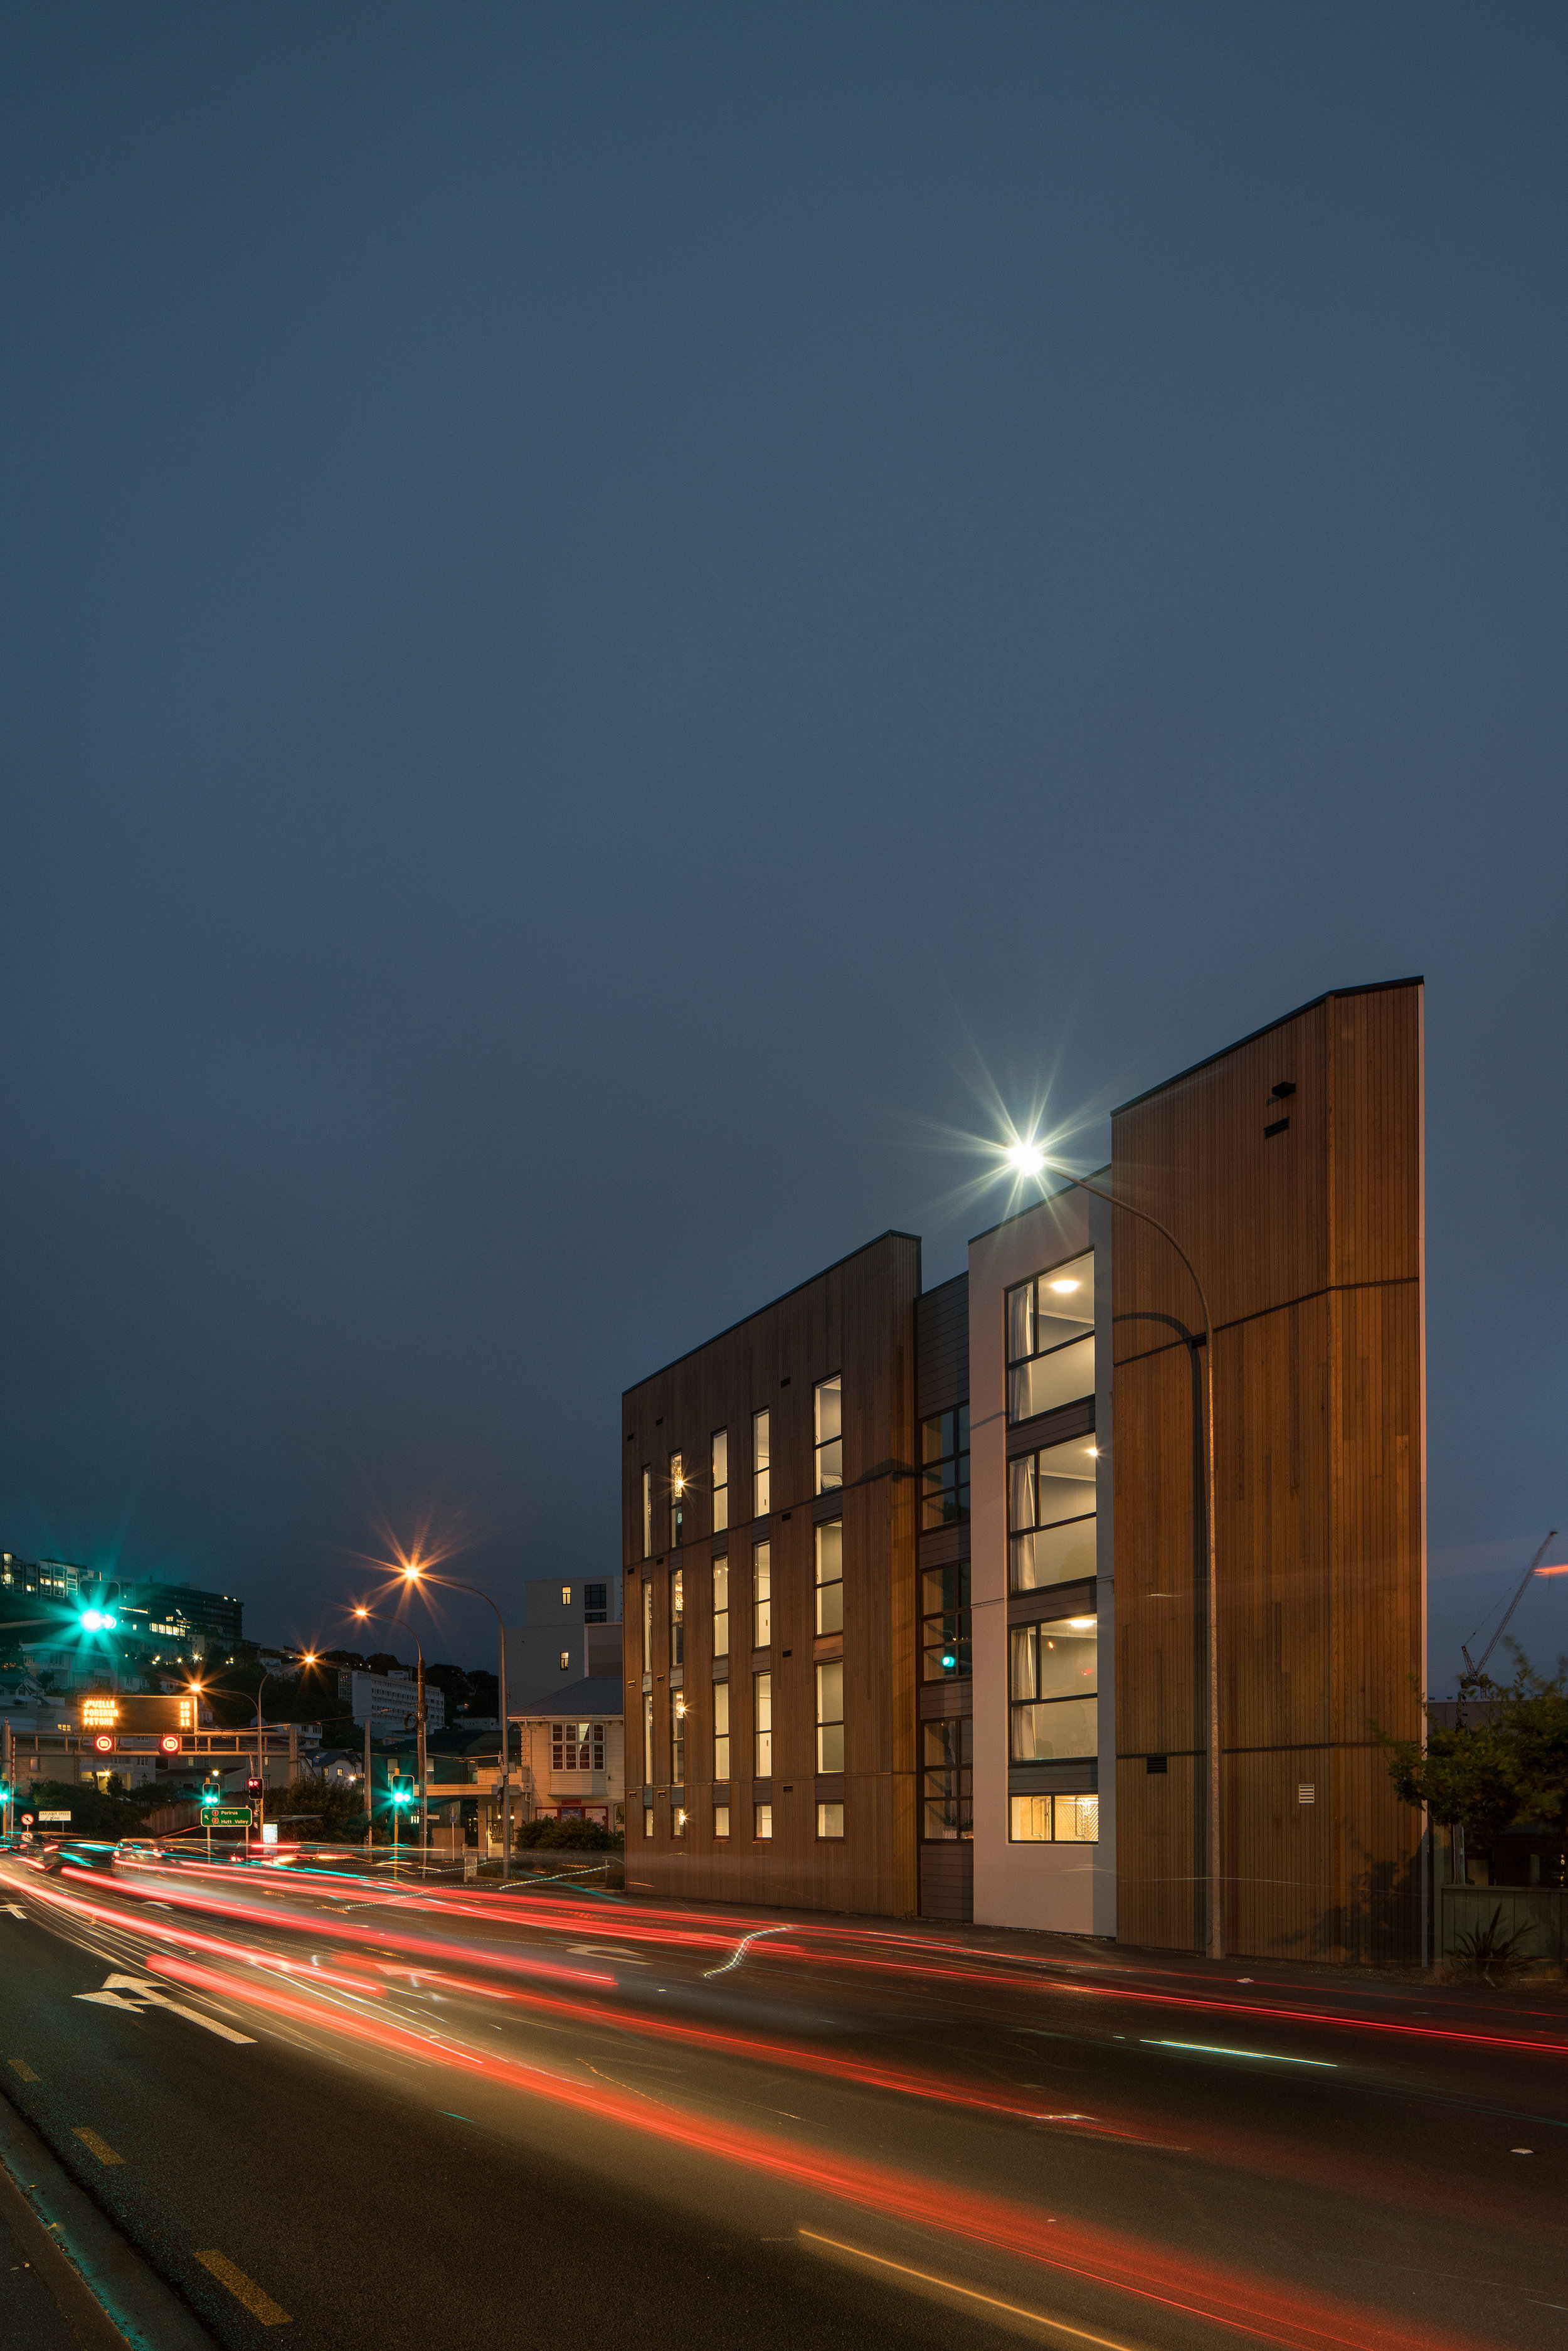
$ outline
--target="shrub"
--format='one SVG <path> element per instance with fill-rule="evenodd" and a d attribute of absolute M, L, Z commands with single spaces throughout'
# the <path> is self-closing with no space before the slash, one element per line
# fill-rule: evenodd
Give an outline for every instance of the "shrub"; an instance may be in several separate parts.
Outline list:
<path fill-rule="evenodd" d="M 522 1823 L 516 1837 L 519 1847 L 555 1850 L 604 1852 L 619 1849 L 620 1840 L 597 1823 L 579 1818 L 539 1818 Z"/>

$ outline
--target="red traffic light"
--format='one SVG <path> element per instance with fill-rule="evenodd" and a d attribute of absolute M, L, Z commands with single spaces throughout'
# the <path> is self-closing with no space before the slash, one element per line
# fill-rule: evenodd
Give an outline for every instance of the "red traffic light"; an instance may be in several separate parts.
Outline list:
<path fill-rule="evenodd" d="M 247 1794 L 256 1795 L 261 1792 L 262 1783 L 259 1779 L 251 1778 L 246 1781 Z"/>

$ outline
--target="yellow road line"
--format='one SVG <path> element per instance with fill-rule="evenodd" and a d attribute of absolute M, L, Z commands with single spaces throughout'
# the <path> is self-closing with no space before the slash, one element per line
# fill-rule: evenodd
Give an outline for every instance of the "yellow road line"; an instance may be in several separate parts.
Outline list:
<path fill-rule="evenodd" d="M 74 2126 L 74 2133 L 103 2166 L 121 2165 L 125 2159 L 112 2149 L 101 2137 L 92 2129 L 83 2126 Z"/>
<path fill-rule="evenodd" d="M 37 2083 L 40 2078 L 25 2061 L 18 2058 L 12 2058 L 7 2061 L 10 2066 L 24 2082 Z"/>
<path fill-rule="evenodd" d="M 1126 2346 L 1071 2325 L 1023 2306 L 1013 2304 L 935 2275 L 801 2228 L 799 2235 L 852 2255 L 855 2258 L 940 2289 L 1101 2347 L 1101 2351 L 1129 2351 Z"/>
<path fill-rule="evenodd" d="M 195 2252 L 194 2257 L 263 2325 L 269 2325 L 291 2323 L 290 2315 L 267 2295 L 263 2290 L 218 2251 Z"/>

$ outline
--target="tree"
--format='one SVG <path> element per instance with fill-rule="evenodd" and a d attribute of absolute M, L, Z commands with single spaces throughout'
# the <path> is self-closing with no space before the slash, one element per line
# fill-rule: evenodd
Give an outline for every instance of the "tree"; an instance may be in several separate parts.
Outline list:
<path fill-rule="evenodd" d="M 321 1776 L 306 1775 L 267 1797 L 268 1816 L 287 1823 L 294 1832 L 328 1842 L 363 1842 L 367 1820 L 360 1790 Z"/>
<path fill-rule="evenodd" d="M 1484 1677 L 1460 1709 L 1461 1720 L 1453 1728 L 1433 1720 L 1429 1702 L 1427 1747 L 1378 1731 L 1396 1792 L 1407 1804 L 1427 1806 L 1434 1822 L 1464 1829 L 1467 1839 L 1483 1847 L 1510 1827 L 1562 1829 L 1568 1824 L 1568 1658 L 1551 1678 L 1539 1674 L 1512 1643 L 1516 1662 L 1513 1681 L 1504 1686 Z"/>

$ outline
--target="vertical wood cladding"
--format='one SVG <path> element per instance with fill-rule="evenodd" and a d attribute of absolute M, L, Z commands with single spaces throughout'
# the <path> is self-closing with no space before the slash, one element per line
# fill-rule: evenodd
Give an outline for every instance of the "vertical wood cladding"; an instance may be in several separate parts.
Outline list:
<path fill-rule="evenodd" d="M 922 1420 L 969 1399 L 968 1327 L 968 1276 L 964 1272 L 920 1297 L 916 1302 L 917 1417 Z"/>
<path fill-rule="evenodd" d="M 1422 991 L 1415 982 L 1329 997 L 1114 1114 L 1112 1189 L 1161 1218 L 1181 1238 L 1204 1280 L 1215 1321 L 1222 1785 L 1228 1947 L 1239 1953 L 1395 1964 L 1419 1956 L 1418 1814 L 1396 1802 L 1373 1727 L 1416 1735 L 1425 1644 Z M 1113 1247 L 1119 1937 L 1133 1943 L 1190 1946 L 1203 1932 L 1205 1698 L 1199 1394 L 1201 1317 L 1189 1279 L 1161 1237 L 1120 1213 Z"/>
<path fill-rule="evenodd" d="M 654 1835 L 643 1835 L 641 1736 L 628 1736 L 627 1883 L 664 1895 L 911 1915 L 915 1911 L 915 1312 L 921 1276 L 918 1239 L 891 1232 L 625 1394 L 622 1448 L 625 1616 L 634 1625 L 644 1574 L 653 1586 Z M 727 1545 L 729 1562 L 729 1837 L 715 1836 L 714 1715 L 711 1562 Z M 813 1385 L 832 1373 L 842 1374 L 843 1485 L 834 1495 L 814 1496 Z M 815 1524 L 831 1515 L 843 1520 L 842 1636 L 816 1636 Z M 831 1777 L 816 1773 L 816 1666 L 841 1656 L 844 1671 L 844 1771 Z M 676 1689 L 685 1701 L 685 1835 L 672 1835 L 670 1728 Z M 771 1642 L 752 1652 L 751 1573 L 754 1544 L 770 1544 Z M 755 1779 L 753 1673 L 772 1675 L 772 1776 Z M 752 1517 L 752 1416 L 770 1412 L 770 1510 Z M 728 1430 L 728 1530 L 715 1533 L 709 1467 L 712 1432 Z M 680 1451 L 688 1479 L 680 1551 L 669 1550 L 668 1454 Z M 669 1651 L 670 1574 L 684 1572 L 685 1665 L 677 1683 Z M 638 1636 L 628 1631 L 625 1702 L 630 1723 L 643 1705 Z M 653 1465 L 654 1556 L 642 1559 L 642 1470 Z M 818 1838 L 817 1805 L 842 1802 L 843 1838 Z M 754 1837 L 754 1806 L 772 1804 L 772 1838 Z"/>

